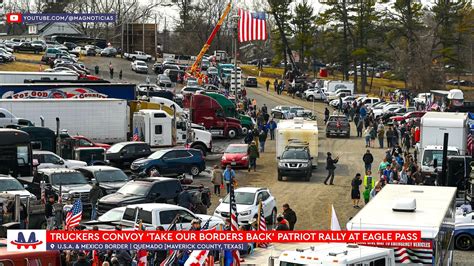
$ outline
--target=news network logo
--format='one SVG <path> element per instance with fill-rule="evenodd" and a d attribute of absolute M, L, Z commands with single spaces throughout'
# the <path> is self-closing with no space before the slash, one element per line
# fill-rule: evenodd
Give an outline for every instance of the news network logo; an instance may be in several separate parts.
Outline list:
<path fill-rule="evenodd" d="M 7 230 L 7 251 L 46 251 L 46 230 Z"/>
<path fill-rule="evenodd" d="M 21 23 L 22 21 L 22 14 L 20 13 L 10 13 L 6 14 L 6 22 L 9 23 Z"/>

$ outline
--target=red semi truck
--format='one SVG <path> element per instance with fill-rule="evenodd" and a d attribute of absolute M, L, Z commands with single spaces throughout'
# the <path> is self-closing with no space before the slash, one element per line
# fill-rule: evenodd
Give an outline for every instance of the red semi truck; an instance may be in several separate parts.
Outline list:
<path fill-rule="evenodd" d="M 192 95 L 189 103 L 189 107 L 191 115 L 192 122 L 198 124 L 202 124 L 206 129 L 210 131 L 213 136 L 217 136 L 229 138 L 235 138 L 242 134 L 242 127 L 240 121 L 237 119 L 229 117 L 225 117 L 225 113 L 223 109 L 219 103 L 214 99 L 206 95 L 198 94 Z"/>

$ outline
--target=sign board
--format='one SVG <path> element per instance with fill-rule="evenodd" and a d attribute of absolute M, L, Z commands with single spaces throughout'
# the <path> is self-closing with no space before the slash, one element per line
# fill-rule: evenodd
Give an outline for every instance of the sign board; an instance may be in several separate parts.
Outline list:
<path fill-rule="evenodd" d="M 33 35 L 37 34 L 38 30 L 37 32 L 37 25 L 28 25 L 28 34 Z"/>
<path fill-rule="evenodd" d="M 235 72 L 233 69 L 230 76 L 230 80 L 231 90 L 235 90 L 236 86 L 238 91 L 240 88 L 241 90 L 242 77 L 242 73 L 240 68 L 237 68 L 237 82 L 235 79 Z"/>

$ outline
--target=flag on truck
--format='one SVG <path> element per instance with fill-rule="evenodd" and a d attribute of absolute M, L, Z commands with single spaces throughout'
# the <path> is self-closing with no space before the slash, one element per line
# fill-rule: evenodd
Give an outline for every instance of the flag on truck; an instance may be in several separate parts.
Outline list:
<path fill-rule="evenodd" d="M 238 13 L 239 17 L 238 28 L 239 42 L 244 42 L 258 40 L 267 40 L 266 21 L 266 13 L 262 12 L 252 12 L 239 9 Z"/>
<path fill-rule="evenodd" d="M 260 200 L 259 204 L 258 229 L 260 231 L 265 231 L 267 230 L 265 218 L 262 201 Z M 258 247 L 266 248 L 268 247 L 268 243 L 262 242 L 260 243 L 258 243 Z"/>
<path fill-rule="evenodd" d="M 74 203 L 71 210 L 67 213 L 65 221 L 65 229 L 71 229 L 77 226 L 78 226 L 81 221 L 82 217 L 82 203 L 80 199 L 77 199 Z"/>
<path fill-rule="evenodd" d="M 135 141 L 140 141 L 140 139 L 139 132 L 137 127 L 135 127 L 133 136 L 132 140 Z"/>

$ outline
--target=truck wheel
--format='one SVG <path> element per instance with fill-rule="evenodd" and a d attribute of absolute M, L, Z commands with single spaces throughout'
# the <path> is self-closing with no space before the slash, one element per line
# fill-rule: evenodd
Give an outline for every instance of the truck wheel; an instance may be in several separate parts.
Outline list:
<path fill-rule="evenodd" d="M 190 174 L 193 176 L 198 176 L 200 172 L 199 168 L 196 166 L 192 166 L 190 170 Z"/>
<path fill-rule="evenodd" d="M 455 243 L 456 248 L 460 250 L 466 251 L 472 249 L 473 245 L 473 240 L 471 236 L 467 234 L 462 234 L 458 236 L 457 237 Z"/>
<path fill-rule="evenodd" d="M 201 150 L 204 156 L 208 155 L 207 154 L 207 148 L 203 145 L 199 144 L 195 144 L 197 145 L 191 146 L 191 148 Z"/>
<path fill-rule="evenodd" d="M 237 130 L 233 128 L 232 128 L 228 130 L 228 137 L 231 139 L 233 139 L 237 137 Z"/>
<path fill-rule="evenodd" d="M 132 61 L 135 61 L 136 59 L 136 57 L 132 57 Z"/>
<path fill-rule="evenodd" d="M 278 175 L 278 181 L 282 181 L 282 176 L 279 172 Z"/>
<path fill-rule="evenodd" d="M 242 128 L 242 133 L 243 135 L 247 135 L 247 134 L 249 130 L 249 128 L 245 126 L 243 127 Z"/>

